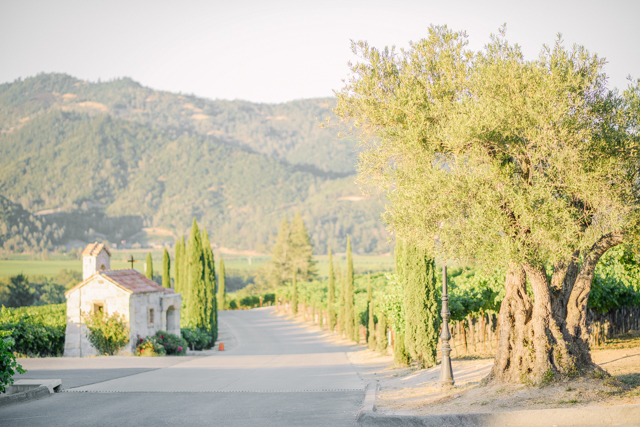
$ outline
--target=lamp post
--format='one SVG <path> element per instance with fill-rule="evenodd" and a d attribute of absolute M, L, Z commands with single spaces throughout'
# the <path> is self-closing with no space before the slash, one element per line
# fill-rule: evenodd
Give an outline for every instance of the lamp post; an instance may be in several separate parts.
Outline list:
<path fill-rule="evenodd" d="M 441 315 L 443 320 L 441 336 L 440 337 L 442 341 L 442 357 L 441 364 L 440 385 L 444 387 L 450 387 L 454 385 L 453 371 L 452 370 L 450 356 L 451 348 L 449 342 L 451 338 L 449 327 L 449 323 L 450 313 L 448 304 L 447 271 L 446 263 L 443 261 L 443 282 L 442 305 Z"/>

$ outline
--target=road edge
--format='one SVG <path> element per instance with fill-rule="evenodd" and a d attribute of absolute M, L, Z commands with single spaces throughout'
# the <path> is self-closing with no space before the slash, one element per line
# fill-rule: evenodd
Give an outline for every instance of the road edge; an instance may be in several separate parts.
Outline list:
<path fill-rule="evenodd" d="M 43 397 L 49 396 L 53 393 L 46 384 L 23 392 L 16 393 L 9 395 L 0 395 L 0 407 L 3 406 L 12 404 L 22 402 L 39 399 Z"/>
<path fill-rule="evenodd" d="M 384 415 L 376 412 L 375 399 L 378 387 L 377 383 L 368 383 L 363 404 L 356 417 L 356 424 L 360 426 L 411 427 L 415 426 L 426 427 L 473 427 L 477 426 L 508 427 L 546 427 L 550 425 L 559 426 L 617 424 L 638 423 L 640 419 L 640 405 L 623 405 L 600 407 L 567 408 L 532 410 L 492 413 L 471 413 L 416 416 L 410 415 Z"/>

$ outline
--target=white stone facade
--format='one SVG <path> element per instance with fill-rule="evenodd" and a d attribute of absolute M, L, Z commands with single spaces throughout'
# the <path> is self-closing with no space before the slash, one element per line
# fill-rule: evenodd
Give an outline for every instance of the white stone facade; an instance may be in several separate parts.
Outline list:
<path fill-rule="evenodd" d="M 108 270 L 96 271 L 65 294 L 67 301 L 67 321 L 64 357 L 83 357 L 98 355 L 87 339 L 87 329 L 84 316 L 101 310 L 105 315 L 121 314 L 130 327 L 130 342 L 119 353 L 123 355 L 134 353 L 137 336 L 146 337 L 162 330 L 180 336 L 180 320 L 181 294 L 176 294 L 170 289 L 164 289 L 135 270 Z M 92 268 L 96 265 L 111 265 L 100 259 L 100 255 L 105 254 L 109 257 L 109 253 L 103 250 L 93 256 L 94 260 L 86 264 L 86 256 L 83 262 L 83 267 Z"/>
<path fill-rule="evenodd" d="M 97 272 L 102 271 L 110 270 L 110 254 L 103 244 L 94 243 L 87 246 L 82 255 L 83 263 L 83 280 L 87 279 Z"/>

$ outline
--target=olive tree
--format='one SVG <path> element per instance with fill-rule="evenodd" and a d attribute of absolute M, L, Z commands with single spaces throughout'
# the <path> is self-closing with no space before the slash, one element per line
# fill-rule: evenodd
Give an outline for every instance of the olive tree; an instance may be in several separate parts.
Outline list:
<path fill-rule="evenodd" d="M 406 50 L 376 49 L 361 41 L 351 47 L 362 60 L 349 65 L 352 73 L 338 96 L 337 114 L 360 139 L 359 180 L 364 189 L 380 188 L 390 199 L 383 217 L 398 238 L 447 258 L 505 268 L 506 295 L 500 309 L 500 340 L 491 379 L 495 381 L 540 381 L 554 377 L 579 375 L 599 368 L 591 361 L 586 307 L 596 263 L 607 250 L 634 237 L 638 216 L 638 133 L 639 91 L 637 83 L 623 93 L 608 90 L 603 59 L 578 46 L 567 49 L 559 38 L 553 46 L 544 46 L 536 59 L 526 60 L 518 46 L 507 43 L 503 29 L 480 51 L 470 51 L 465 32 L 455 32 L 446 27 L 431 27 L 427 38 L 411 44 Z"/>

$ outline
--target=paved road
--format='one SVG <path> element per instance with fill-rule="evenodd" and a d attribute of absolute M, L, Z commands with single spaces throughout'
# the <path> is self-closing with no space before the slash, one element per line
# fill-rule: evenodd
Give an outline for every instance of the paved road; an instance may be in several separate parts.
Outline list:
<path fill-rule="evenodd" d="M 123 357 L 75 359 L 70 358 L 25 360 L 24 366 L 31 371 L 24 377 L 37 378 L 61 378 L 65 391 L 43 399 L 0 408 L 0 425 L 23 426 L 85 426 L 89 425 L 110 426 L 142 425 L 165 426 L 177 425 L 186 426 L 212 425 L 229 426 L 351 426 L 364 398 L 364 385 L 346 357 L 347 347 L 340 347 L 322 340 L 319 335 L 285 319 L 275 316 L 272 308 L 241 311 L 219 312 L 219 318 L 227 350 L 205 357 L 127 358 Z"/>

